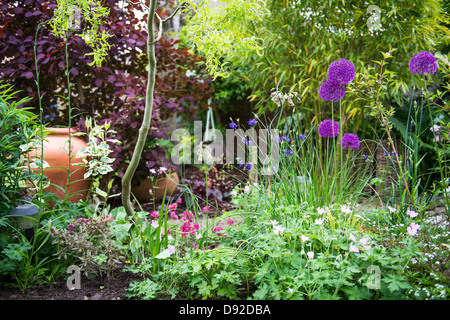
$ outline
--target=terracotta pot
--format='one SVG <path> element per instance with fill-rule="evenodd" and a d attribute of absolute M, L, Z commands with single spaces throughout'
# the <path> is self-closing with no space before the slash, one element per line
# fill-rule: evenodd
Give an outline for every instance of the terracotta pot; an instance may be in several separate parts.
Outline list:
<path fill-rule="evenodd" d="M 43 190 L 56 194 L 59 199 L 64 199 L 64 191 L 67 186 L 69 155 L 67 154 L 69 139 L 69 128 L 46 128 L 46 131 L 51 132 L 45 137 L 44 146 L 44 151 L 43 155 L 44 159 L 50 166 L 44 169 L 44 173 L 51 185 Z M 83 163 L 82 159 L 75 156 L 78 151 L 87 146 L 87 143 L 79 137 L 71 136 L 71 160 L 69 185 L 67 190 L 67 194 L 71 202 L 77 202 L 80 200 L 86 200 L 87 193 L 90 185 L 90 180 L 85 180 L 84 175 L 87 170 L 84 166 L 73 165 L 79 163 Z M 41 154 L 41 149 L 38 148 L 29 154 L 31 158 Z M 77 133 L 73 128 L 70 133 Z"/>
<path fill-rule="evenodd" d="M 167 196 L 174 195 L 177 190 L 179 182 L 179 178 L 176 172 L 170 172 L 167 177 L 162 178 L 157 180 L 155 177 L 153 181 L 150 179 L 140 179 L 137 183 L 132 185 L 131 190 L 137 200 L 141 203 L 145 203 L 149 202 L 155 198 L 160 201 L 164 196 L 165 191 Z M 149 190 L 153 190 L 151 194 Z"/>

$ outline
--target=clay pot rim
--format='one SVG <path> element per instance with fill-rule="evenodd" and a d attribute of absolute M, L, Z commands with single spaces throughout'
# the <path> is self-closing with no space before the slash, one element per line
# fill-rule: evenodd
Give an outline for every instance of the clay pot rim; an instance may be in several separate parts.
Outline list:
<path fill-rule="evenodd" d="M 44 128 L 44 131 L 48 132 L 49 134 L 56 135 L 65 135 L 69 134 L 69 128 L 62 128 L 46 127 L 48 128 Z M 78 133 L 76 132 L 78 131 L 73 128 L 71 128 L 70 131 L 70 133 Z"/>

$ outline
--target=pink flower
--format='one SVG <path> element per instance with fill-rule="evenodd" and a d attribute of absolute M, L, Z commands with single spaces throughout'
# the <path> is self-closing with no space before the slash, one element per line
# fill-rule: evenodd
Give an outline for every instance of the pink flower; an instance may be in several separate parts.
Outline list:
<path fill-rule="evenodd" d="M 170 228 L 167 228 L 167 233 L 170 234 Z"/>
<path fill-rule="evenodd" d="M 388 206 L 388 210 L 392 213 L 396 212 L 397 210 L 395 208 Z"/>
<path fill-rule="evenodd" d="M 74 228 L 75 230 L 75 225 L 71 224 L 69 224 L 67 228 L 68 228 L 69 231 L 73 230 Z"/>
<path fill-rule="evenodd" d="M 84 221 L 84 219 L 82 218 L 78 218 L 77 221 L 79 223 Z"/>
<path fill-rule="evenodd" d="M 310 251 L 306 253 L 308 254 L 307 255 L 309 259 L 313 259 L 314 257 L 314 252 Z"/>
<path fill-rule="evenodd" d="M 353 252 L 357 253 L 360 252 L 359 248 L 354 245 L 353 246 L 353 242 L 350 246 L 350 249 L 348 249 L 352 252 Z"/>
<path fill-rule="evenodd" d="M 177 201 L 178 204 L 181 204 L 182 202 L 182 198 L 179 198 Z"/>
<path fill-rule="evenodd" d="M 219 227 L 217 227 L 213 229 L 213 233 L 215 233 L 223 230 L 223 228 Z"/>
<path fill-rule="evenodd" d="M 189 232 L 191 232 L 191 226 L 189 222 L 187 222 L 183 224 L 180 228 L 181 232 L 183 237 L 186 237 Z"/>
<path fill-rule="evenodd" d="M 177 208 L 177 204 L 175 203 L 172 204 L 168 206 L 168 209 L 172 211 L 176 209 Z"/>
<path fill-rule="evenodd" d="M 411 210 L 407 210 L 407 215 L 408 215 L 412 218 L 416 217 L 418 214 L 417 212 Z"/>
<path fill-rule="evenodd" d="M 231 219 L 228 219 L 227 222 L 230 226 L 231 225 L 235 222 Z"/>
<path fill-rule="evenodd" d="M 151 213 L 151 217 L 156 218 L 160 217 L 159 216 L 158 213 L 154 211 L 154 212 Z"/>
<path fill-rule="evenodd" d="M 420 231 L 420 226 L 417 224 L 413 222 L 412 222 L 410 226 L 407 228 L 407 232 L 412 236 L 416 235 L 418 231 L 419 229 Z"/>
<path fill-rule="evenodd" d="M 206 206 L 202 208 L 203 213 L 204 212 L 207 212 L 208 208 L 208 206 L 207 208 Z"/>
<path fill-rule="evenodd" d="M 194 224 L 193 228 L 197 230 L 199 229 L 199 224 Z"/>
<path fill-rule="evenodd" d="M 171 255 L 175 253 L 175 246 L 169 244 L 167 249 L 169 254 Z"/>

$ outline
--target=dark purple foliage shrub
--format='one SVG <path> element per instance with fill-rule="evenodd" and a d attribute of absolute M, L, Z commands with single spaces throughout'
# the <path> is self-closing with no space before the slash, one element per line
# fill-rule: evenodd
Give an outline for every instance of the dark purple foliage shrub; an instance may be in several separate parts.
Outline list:
<path fill-rule="evenodd" d="M 147 34 L 145 27 L 138 27 L 139 23 L 147 20 L 146 14 L 141 20 L 136 17 L 134 12 L 121 7 L 115 0 L 105 0 L 101 3 L 111 9 L 104 28 L 111 34 L 109 55 L 101 67 L 89 66 L 92 61 L 91 57 L 84 55 L 92 50 L 75 33 L 68 38 L 70 78 L 72 95 L 71 100 L 75 122 L 79 129 L 83 130 L 84 118 L 88 116 L 94 117 L 98 124 L 108 121 L 117 133 L 116 138 L 123 142 L 121 146 L 112 146 L 115 170 L 121 178 L 126 168 L 127 161 L 131 158 L 143 115 L 147 75 L 146 66 L 147 62 L 146 49 Z M 162 166 L 171 167 L 169 160 L 165 155 L 167 148 L 156 145 L 156 139 L 167 138 L 169 134 L 160 128 L 160 121 L 173 114 L 184 114 L 187 119 L 199 109 L 206 109 L 214 88 L 209 77 L 201 66 L 201 58 L 188 52 L 187 47 L 183 50 L 177 49 L 178 41 L 163 37 L 156 45 L 157 71 L 152 121 L 146 147 L 135 176 L 146 176 L 150 168 Z M 33 99 L 26 105 L 32 107 L 38 113 L 38 105 L 34 56 L 34 40 L 38 24 L 51 18 L 57 2 L 53 0 L 24 0 L 12 1 L 0 0 L 0 78 L 14 85 L 16 90 L 22 90 L 18 99 L 28 96 Z M 67 96 L 67 84 L 65 70 L 65 39 L 55 38 L 51 33 L 48 25 L 44 25 L 39 32 L 37 39 L 37 54 L 41 95 L 45 120 L 52 126 L 67 125 L 69 117 L 67 110 L 67 101 L 57 95 Z M 186 70 L 194 71 L 196 76 L 187 75 Z M 159 14 L 164 17 L 168 13 L 159 10 Z M 135 10 L 142 10 L 139 5 L 134 5 Z M 59 107 L 55 116 L 55 103 Z"/>

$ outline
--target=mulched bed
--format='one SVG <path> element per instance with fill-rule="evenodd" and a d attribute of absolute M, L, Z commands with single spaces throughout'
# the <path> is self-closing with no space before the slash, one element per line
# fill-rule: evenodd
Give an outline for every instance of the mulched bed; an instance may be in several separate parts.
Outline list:
<path fill-rule="evenodd" d="M 134 300 L 125 296 L 125 292 L 129 288 L 129 284 L 134 281 L 142 280 L 138 275 L 128 272 L 117 271 L 112 277 L 97 277 L 93 279 L 87 279 L 83 274 L 81 277 L 81 289 L 69 290 L 65 280 L 61 280 L 54 284 L 49 284 L 34 286 L 23 293 L 19 290 L 15 288 L 10 288 L 0 287 L 0 300 Z M 208 171 L 208 177 L 211 191 L 208 196 L 210 207 L 208 211 L 210 216 L 219 215 L 224 212 L 232 210 L 230 193 L 236 185 L 247 180 L 247 174 L 241 170 L 223 165 L 218 165 L 213 170 Z M 191 186 L 195 194 L 201 197 L 205 195 L 205 173 L 195 166 L 189 166 L 185 168 L 185 173 L 181 176 L 186 179 L 185 183 Z M 143 209 L 149 212 L 153 211 L 154 204 L 142 204 Z M 180 211 L 185 209 L 185 204 L 183 203 L 177 207 Z M 172 198 L 176 199 L 179 198 L 181 191 Z"/>
<path fill-rule="evenodd" d="M 94 279 L 88 279 L 83 275 L 81 275 L 81 289 L 69 290 L 65 281 L 59 281 L 55 284 L 36 285 L 23 293 L 19 290 L 15 288 L 0 288 L 0 300 L 133 300 L 125 296 L 125 292 L 129 288 L 129 284 L 134 281 L 142 280 L 138 275 L 128 272 L 118 272 L 111 277 L 97 277 Z"/>

